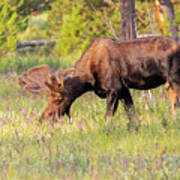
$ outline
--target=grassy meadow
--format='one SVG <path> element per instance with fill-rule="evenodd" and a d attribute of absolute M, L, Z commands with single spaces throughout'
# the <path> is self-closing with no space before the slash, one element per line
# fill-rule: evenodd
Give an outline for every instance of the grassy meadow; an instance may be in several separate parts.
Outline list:
<path fill-rule="evenodd" d="M 121 104 L 119 106 L 116 114 L 109 125 L 105 123 L 106 101 L 97 97 L 92 93 L 85 94 L 76 100 L 71 109 L 73 120 L 72 124 L 66 123 L 66 117 L 62 120 L 55 124 L 49 123 L 39 124 L 38 119 L 40 115 L 47 103 L 47 97 L 43 96 L 33 95 L 27 92 L 23 92 L 17 84 L 17 78 L 19 73 L 35 65 L 47 63 L 53 68 L 63 67 L 64 68 L 75 62 L 62 60 L 62 64 L 59 58 L 52 59 L 52 57 L 23 56 L 16 55 L 5 61 L 0 60 L 0 97 L 1 101 L 0 106 L 0 179 L 5 180 L 18 179 L 49 180 L 53 179 L 74 180 L 84 180 L 93 179 L 97 180 L 122 179 L 138 179 L 180 179 L 180 112 L 176 117 L 172 117 L 170 104 L 168 100 L 167 95 L 163 87 L 152 90 L 152 97 L 151 99 L 147 91 L 131 91 L 134 99 L 137 117 L 141 124 L 138 132 L 127 130 L 128 118 Z"/>

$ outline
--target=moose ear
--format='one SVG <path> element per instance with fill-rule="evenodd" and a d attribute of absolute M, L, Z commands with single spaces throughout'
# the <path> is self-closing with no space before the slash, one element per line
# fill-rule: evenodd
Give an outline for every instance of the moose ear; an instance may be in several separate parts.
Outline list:
<path fill-rule="evenodd" d="M 42 66 L 37 66 L 30 69 L 26 72 L 24 72 L 19 76 L 18 81 L 19 84 L 22 88 L 27 90 L 33 93 L 40 94 L 48 94 L 48 91 L 46 86 L 45 83 L 46 82 L 48 81 L 50 74 L 50 70 L 48 65 L 40 65 Z"/>
<path fill-rule="evenodd" d="M 73 77 L 75 72 L 75 68 L 71 67 L 72 68 L 68 68 L 64 70 L 63 70 L 60 72 L 63 78 L 63 80 L 70 77 Z"/>

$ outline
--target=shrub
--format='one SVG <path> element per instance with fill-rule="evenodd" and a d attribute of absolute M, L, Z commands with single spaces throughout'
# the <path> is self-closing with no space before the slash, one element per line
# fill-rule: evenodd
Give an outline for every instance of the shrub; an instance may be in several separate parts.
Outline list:
<path fill-rule="evenodd" d="M 52 8 L 49 14 L 49 21 L 52 27 L 51 34 L 55 39 L 59 39 L 55 48 L 55 49 L 58 54 L 65 56 L 72 53 L 80 54 L 95 37 L 108 36 L 113 36 L 113 31 L 120 32 L 120 15 L 119 8 L 116 3 L 112 3 L 112 5 L 108 5 L 101 0 L 97 2 L 98 1 L 92 1 L 78 0 L 74 2 L 62 0 L 57 0 L 52 3 Z"/>
<path fill-rule="evenodd" d="M 20 30 L 25 26 L 27 18 L 23 18 L 20 16 L 19 15 L 17 11 L 17 8 L 21 6 L 23 1 L 19 1 L 16 6 L 11 5 L 8 1 L 4 0 L 2 0 L 0 3 L 0 10 L 1 8 L 0 15 L 0 52 L 4 54 L 12 51 L 16 48 L 17 39 L 17 35 Z"/>

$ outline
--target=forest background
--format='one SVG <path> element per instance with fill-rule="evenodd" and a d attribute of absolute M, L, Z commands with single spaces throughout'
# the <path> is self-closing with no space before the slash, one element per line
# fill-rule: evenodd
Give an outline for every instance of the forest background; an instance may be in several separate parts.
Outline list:
<path fill-rule="evenodd" d="M 29 0 L 0 0 L 0 6 L 0 51 L 1 55 L 0 60 L 1 61 L 5 59 L 17 50 L 18 42 L 29 40 L 38 40 L 42 39 L 55 41 L 55 46 L 46 46 L 46 53 L 48 48 L 48 55 L 58 56 L 66 59 L 66 63 L 72 65 L 78 59 L 80 55 L 95 37 L 104 37 L 104 36 L 116 38 L 121 38 L 121 25 L 120 0 L 77 0 L 73 1 L 69 0 L 35 0 L 37 1 Z M 137 0 L 135 4 L 136 16 L 137 35 L 150 34 L 162 34 L 156 15 L 155 6 L 155 1 L 151 0 L 147 1 Z M 174 24 L 180 27 L 180 3 L 176 0 L 171 0 L 174 7 L 175 17 Z M 169 22 L 166 14 L 164 14 L 163 25 L 163 35 L 173 36 L 171 34 Z M 33 48 L 25 48 L 22 52 L 28 52 Z M 33 54 L 37 54 L 43 51 L 41 48 Z M 70 63 L 68 57 L 71 57 Z"/>

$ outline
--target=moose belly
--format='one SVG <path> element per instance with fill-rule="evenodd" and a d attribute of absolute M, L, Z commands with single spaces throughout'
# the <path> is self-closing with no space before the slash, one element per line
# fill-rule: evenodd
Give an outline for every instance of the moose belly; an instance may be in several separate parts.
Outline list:
<path fill-rule="evenodd" d="M 165 83 L 165 78 L 164 78 L 159 75 L 153 75 L 148 77 L 132 76 L 128 78 L 124 79 L 124 82 L 127 87 L 141 90 L 146 90 L 150 89 L 155 88 Z"/>

